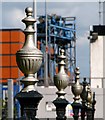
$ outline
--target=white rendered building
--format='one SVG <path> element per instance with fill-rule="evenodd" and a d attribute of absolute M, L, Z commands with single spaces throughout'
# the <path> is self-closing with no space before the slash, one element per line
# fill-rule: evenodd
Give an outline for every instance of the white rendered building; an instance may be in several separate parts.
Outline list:
<path fill-rule="evenodd" d="M 98 25 L 96 26 L 97 25 L 93 26 L 93 30 L 91 31 L 90 32 L 91 37 L 90 38 L 90 70 L 91 86 L 93 88 L 105 88 L 105 26 L 103 25 Z"/>

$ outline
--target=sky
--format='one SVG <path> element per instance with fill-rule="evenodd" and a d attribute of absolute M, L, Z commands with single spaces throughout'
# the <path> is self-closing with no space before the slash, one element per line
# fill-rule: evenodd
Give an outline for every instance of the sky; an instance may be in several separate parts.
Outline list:
<path fill-rule="evenodd" d="M 89 56 L 89 41 L 87 38 L 89 35 L 89 29 L 91 25 L 95 25 L 99 24 L 99 5 L 98 1 L 93 0 L 92 2 L 88 1 L 84 2 L 81 0 L 82 1 L 73 0 L 76 2 L 70 2 L 70 0 L 60 0 L 63 2 L 61 2 L 58 0 L 60 2 L 55 2 L 55 0 L 48 2 L 47 3 L 47 14 L 51 14 L 54 13 L 63 17 L 76 17 L 76 32 L 77 36 L 76 47 L 76 66 L 79 66 L 80 68 L 80 76 L 83 77 L 89 77 Z M 4 29 L 11 28 L 19 28 L 24 29 L 25 27 L 23 23 L 21 21 L 25 16 L 24 8 L 31 6 L 32 8 L 32 2 L 32 0 L 30 0 L 31 1 L 30 3 L 29 0 L 27 0 L 27 2 L 19 2 L 21 0 L 17 0 L 19 1 L 13 0 L 16 2 L 12 2 L 9 0 L 2 0 L 0 4 L 0 19 L 2 19 L 2 21 L 0 24 L 0 29 L 6 28 Z M 45 15 L 45 4 L 43 1 L 39 0 L 36 0 L 41 2 L 37 2 L 37 15 Z M 102 8 L 101 6 L 101 10 L 102 12 Z M 101 18 L 101 22 L 102 24 L 102 20 Z M 101 5 L 102 7 L 102 4 Z"/>

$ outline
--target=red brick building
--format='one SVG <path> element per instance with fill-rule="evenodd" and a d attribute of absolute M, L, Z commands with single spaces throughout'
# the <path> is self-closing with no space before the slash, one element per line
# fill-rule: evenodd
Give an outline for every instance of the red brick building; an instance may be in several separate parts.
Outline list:
<path fill-rule="evenodd" d="M 15 83 L 16 81 L 16 79 L 22 77 L 20 76 L 24 76 L 23 75 L 20 71 L 17 66 L 16 59 L 16 54 L 17 50 L 19 50 L 23 45 L 25 38 L 25 36 L 22 30 L 18 29 L 2 29 L 4 30 L 0 30 L 0 83 L 6 84 L 7 83 L 7 79 L 13 79 Z"/>

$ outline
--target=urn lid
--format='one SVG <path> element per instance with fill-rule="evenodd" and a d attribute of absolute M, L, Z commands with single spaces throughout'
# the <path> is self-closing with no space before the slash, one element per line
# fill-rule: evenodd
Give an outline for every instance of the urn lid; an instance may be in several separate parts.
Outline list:
<path fill-rule="evenodd" d="M 33 16 L 33 9 L 31 7 L 27 7 L 25 10 L 26 14 L 26 16 L 22 21 L 24 24 L 25 22 L 26 27 L 24 31 L 25 35 L 25 41 L 23 47 L 16 53 L 19 54 L 21 56 L 29 55 L 30 56 L 40 56 L 40 58 L 43 54 L 40 50 L 36 48 L 34 42 L 35 44 L 34 40 L 35 42 L 34 32 L 35 34 L 34 24 L 36 21 Z"/>

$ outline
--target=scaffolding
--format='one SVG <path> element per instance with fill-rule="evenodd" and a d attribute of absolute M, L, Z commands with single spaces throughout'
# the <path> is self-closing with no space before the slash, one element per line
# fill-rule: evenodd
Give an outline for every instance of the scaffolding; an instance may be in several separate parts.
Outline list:
<path fill-rule="evenodd" d="M 46 29 L 46 17 L 44 16 L 40 16 L 38 17 L 37 32 L 37 38 L 38 48 L 42 51 L 44 55 L 44 59 L 43 64 L 41 68 L 38 73 L 38 79 L 44 81 L 45 77 L 44 78 L 45 64 L 46 58 L 45 56 L 47 52 L 48 56 L 47 67 L 48 75 L 48 82 L 49 84 L 53 84 L 53 79 L 54 75 L 58 72 L 58 68 L 56 63 L 57 61 L 57 55 L 59 55 L 59 52 L 62 47 L 66 52 L 65 51 L 66 59 L 66 65 L 65 69 L 67 73 L 70 77 L 70 80 L 73 81 L 74 79 L 74 70 L 76 66 L 76 18 L 74 17 L 62 17 L 55 14 L 51 15 L 47 15 L 47 32 Z M 46 44 L 46 31 L 47 33 L 47 47 Z"/>

